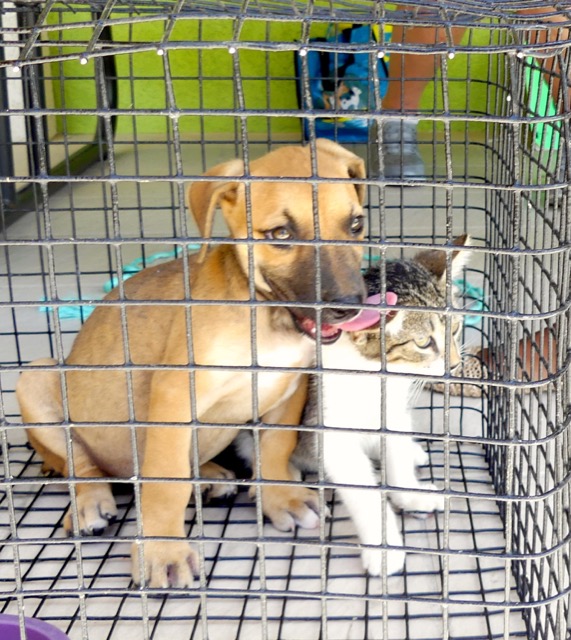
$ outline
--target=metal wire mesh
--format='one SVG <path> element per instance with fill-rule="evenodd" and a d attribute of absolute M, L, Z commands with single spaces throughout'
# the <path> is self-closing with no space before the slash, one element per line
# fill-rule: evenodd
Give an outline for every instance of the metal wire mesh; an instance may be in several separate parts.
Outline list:
<path fill-rule="evenodd" d="M 254 1 L 196 2 L 50 2 L 0 5 L 3 58 L 0 62 L 2 110 L 0 240 L 0 431 L 4 471 L 0 497 L 0 612 L 45 618 L 75 638 L 284 638 L 569 638 L 569 609 L 569 192 L 568 5 L 528 1 L 416 3 Z M 423 180 L 367 177 L 368 259 L 407 254 L 415 247 L 440 247 L 468 229 L 475 237 L 474 259 L 465 276 L 483 287 L 485 304 L 480 325 L 466 330 L 467 339 L 489 351 L 489 378 L 481 382 L 482 398 L 451 397 L 448 377 L 443 395 L 425 392 L 414 420 L 431 456 L 421 474 L 446 489 L 447 511 L 427 520 L 401 518 L 408 555 L 404 575 L 383 579 L 364 576 L 352 523 L 324 478 L 306 477 L 307 486 L 321 487 L 332 517 L 321 516 L 321 530 L 283 534 L 263 521 L 259 495 L 255 505 L 243 491 L 225 502 L 206 504 L 199 495 L 187 511 L 186 528 L 201 553 L 200 579 L 192 590 L 164 592 L 132 586 L 128 542 L 141 538 L 140 475 L 120 481 L 119 518 L 100 538 L 65 537 L 61 524 L 76 482 L 41 474 L 39 457 L 26 445 L 14 393 L 17 377 L 29 361 L 51 354 L 62 364 L 91 305 L 100 304 L 104 282 L 116 278 L 126 333 L 123 271 L 141 257 L 140 266 L 152 263 L 157 252 L 183 255 L 202 240 L 187 219 L 184 187 L 222 159 L 256 157 L 287 142 L 302 143 L 301 119 L 306 120 L 310 146 L 315 144 L 315 120 L 326 115 L 310 103 L 307 65 L 296 79 L 292 56 L 313 51 L 368 53 L 375 72 L 382 54 L 434 55 L 434 89 L 415 113 L 386 111 L 378 97 L 364 115 L 377 126 L 369 143 L 351 147 L 382 169 L 383 123 L 391 120 L 422 117 L 419 146 L 429 169 Z M 315 40 L 344 23 L 441 27 L 442 37 L 427 44 L 396 40 L 354 44 Z M 551 356 L 540 379 L 526 372 L 525 362 L 545 360 L 541 336 L 546 335 Z M 541 92 L 554 98 L 552 113 L 529 90 L 538 76 L 546 82 Z M 211 245 L 227 242 L 224 229 L 217 227 Z M 129 429 L 137 424 L 131 398 Z M 461 42 L 453 30 L 467 29 Z"/>

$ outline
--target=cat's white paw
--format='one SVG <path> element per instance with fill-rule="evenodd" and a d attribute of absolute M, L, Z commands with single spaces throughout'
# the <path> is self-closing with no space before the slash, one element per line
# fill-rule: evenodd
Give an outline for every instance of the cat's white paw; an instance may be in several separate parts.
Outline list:
<path fill-rule="evenodd" d="M 362 550 L 362 561 L 365 571 L 372 576 L 380 576 L 382 573 L 383 557 L 383 549 L 368 548 Z M 406 554 L 404 550 L 395 549 L 386 551 L 386 559 L 387 575 L 394 575 L 402 572 L 404 567 Z"/>
<path fill-rule="evenodd" d="M 413 442 L 413 450 L 412 452 L 414 464 L 416 467 L 420 467 L 428 465 L 429 461 L 429 455 L 427 451 L 423 448 L 421 444 L 417 442 Z"/>
<path fill-rule="evenodd" d="M 419 488 L 432 491 L 434 493 L 391 492 L 390 497 L 393 504 L 398 508 L 404 511 L 422 512 L 427 514 L 436 511 L 444 511 L 445 503 L 444 497 L 436 485 L 429 483 L 420 483 Z"/>

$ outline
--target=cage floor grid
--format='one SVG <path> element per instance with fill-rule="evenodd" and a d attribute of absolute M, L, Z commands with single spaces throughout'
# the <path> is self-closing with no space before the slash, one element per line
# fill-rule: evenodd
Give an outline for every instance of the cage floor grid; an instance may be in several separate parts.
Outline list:
<path fill-rule="evenodd" d="M 153 598 L 133 588 L 130 581 L 130 544 L 125 540 L 137 533 L 132 495 L 119 495 L 120 517 L 104 538 L 69 540 L 60 526 L 70 498 L 63 484 L 21 483 L 13 491 L 18 541 L 19 575 L 14 561 L 8 495 L 0 493 L 0 538 L 8 541 L 0 551 L 0 612 L 17 613 L 21 604 L 27 615 L 41 617 L 66 631 L 72 640 L 171 639 L 184 640 L 279 639 L 283 640 L 342 639 L 441 640 L 445 634 L 455 639 L 527 637 L 511 574 L 498 554 L 505 550 L 504 527 L 494 500 L 453 498 L 450 502 L 450 520 L 446 531 L 444 515 L 421 520 L 408 515 L 402 519 L 406 545 L 419 551 L 408 553 L 405 573 L 388 579 L 384 598 L 382 580 L 364 576 L 352 526 L 343 506 L 328 495 L 332 517 L 326 522 L 325 543 L 332 546 L 322 557 L 317 533 L 301 530 L 286 535 L 266 524 L 260 541 L 254 506 L 244 491 L 232 501 L 204 506 L 204 537 L 220 539 L 203 542 L 206 584 L 176 596 Z M 50 198 L 52 232 L 56 238 L 78 237 L 90 239 L 87 245 L 55 247 L 59 295 L 101 298 L 103 283 L 109 279 L 107 248 L 92 241 L 107 236 L 108 213 L 100 184 L 85 183 Z M 157 240 L 172 241 L 177 223 L 169 230 L 163 210 L 170 198 L 168 184 L 141 185 L 136 193 L 128 184 L 122 192 L 121 229 L 125 237 L 142 238 L 150 234 L 154 241 L 144 247 L 148 254 L 164 249 Z M 387 217 L 387 232 L 399 236 L 404 228 L 415 228 L 420 236 L 432 237 L 434 222 L 423 203 L 431 201 L 430 210 L 444 210 L 432 190 L 420 187 L 410 191 L 387 191 L 388 203 L 404 213 Z M 39 301 L 45 293 L 41 277 L 42 267 L 38 247 L 14 246 L 0 260 L 6 283 L 10 279 L 16 299 Z M 29 360 L 49 353 L 50 347 L 42 326 L 49 324 L 49 315 L 32 306 L 16 309 L 19 332 L 29 331 L 16 346 L 11 333 L 0 337 L 4 356 L 8 361 Z M 494 494 L 483 448 L 465 444 L 450 453 L 451 488 L 461 493 Z M 138 144 L 136 162 L 132 145 L 117 156 L 119 171 L 129 176 L 136 170 L 150 175 L 168 164 L 163 146 Z M 25 444 L 22 430 L 9 427 L 9 476 L 20 479 L 41 477 L 41 462 Z M 454 201 L 462 210 L 457 227 L 482 237 L 481 192 L 474 192 L 467 210 L 463 209 L 465 194 Z M 468 410 L 453 409 L 453 429 L 461 423 L 461 433 L 482 436 L 482 407 L 476 404 Z M 4 403 L 10 423 L 19 423 L 13 389 L 18 375 L 10 370 L 4 374 Z M 441 396 L 427 397 L 417 423 L 442 425 Z M 423 475 L 442 486 L 444 475 L 443 451 L 435 447 Z M 34 225 L 29 215 L 8 228 L 9 239 L 34 236 Z M 66 354 L 80 325 L 76 318 L 62 324 Z M 226 158 L 230 150 L 215 144 L 208 147 L 207 166 Z M 201 172 L 193 144 L 185 147 L 188 171 Z M 140 244 L 124 244 L 124 263 L 140 257 Z M 193 507 L 188 510 L 189 536 L 197 538 Z M 461 552 L 447 557 L 436 552 L 445 548 L 447 530 L 449 549 Z M 2 308 L 7 327 L 14 326 L 10 308 Z M 514 608 L 505 610 L 507 595 Z M 77 268 L 81 273 L 81 289 L 77 280 Z M 217 232 L 226 235 L 218 220 Z M 441 604 L 448 593 L 447 607 Z"/>
<path fill-rule="evenodd" d="M 0 612 L 17 613 L 20 599 L 27 615 L 40 617 L 67 632 L 72 640 L 167 639 L 214 640 L 271 638 L 285 640 L 387 638 L 393 640 L 442 639 L 445 627 L 451 639 L 527 637 L 520 611 L 515 608 L 505 614 L 506 570 L 504 560 L 493 555 L 504 551 L 503 524 L 494 500 L 453 498 L 450 502 L 449 549 L 467 551 L 467 555 L 450 555 L 446 570 L 444 556 L 432 552 L 444 548 L 444 515 L 422 519 L 407 515 L 401 521 L 406 545 L 420 550 L 408 554 L 404 574 L 387 579 L 388 595 L 383 596 L 381 579 L 364 576 L 352 525 L 342 505 L 327 493 L 331 517 L 326 523 L 326 543 L 332 545 L 324 557 L 324 579 L 318 534 L 312 531 L 280 532 L 265 524 L 263 544 L 259 543 L 254 505 L 245 492 L 226 502 L 204 505 L 205 598 L 200 598 L 200 589 L 153 599 L 138 592 L 130 582 L 130 544 L 122 539 L 136 534 L 133 497 L 124 493 L 118 496 L 119 518 L 103 538 L 67 539 L 60 525 L 69 500 L 65 484 L 42 485 L 22 483 L 14 486 L 13 496 L 18 538 L 19 569 L 13 558 L 13 545 L 5 544 L 0 554 Z M 464 444 L 450 451 L 451 490 L 494 494 L 482 447 Z M 41 462 L 16 433 L 8 450 L 12 477 L 20 479 L 41 477 Z M 443 484 L 443 451 L 434 446 L 422 476 Z M 8 494 L 0 497 L 0 529 L 3 540 L 11 540 Z M 192 538 L 198 529 L 190 507 L 187 524 Z M 518 599 L 509 573 L 510 600 L 517 607 Z M 450 604 L 445 608 L 437 602 L 447 590 Z M 21 596 L 13 597 L 18 579 L 23 583 Z M 486 557 L 469 557 L 470 550 Z M 90 591 L 80 596 L 81 587 Z M 84 576 L 78 578 L 78 564 Z"/>

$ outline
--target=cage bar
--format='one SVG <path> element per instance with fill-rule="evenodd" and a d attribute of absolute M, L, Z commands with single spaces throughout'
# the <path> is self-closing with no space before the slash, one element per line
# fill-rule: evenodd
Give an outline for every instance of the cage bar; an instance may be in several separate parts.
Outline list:
<path fill-rule="evenodd" d="M 0 444 L 4 474 L 0 486 L 0 614 L 41 618 L 76 640 L 266 638 L 516 639 L 568 640 L 570 632 L 569 352 L 570 346 L 570 118 L 569 73 L 571 11 L 565 2 L 547 6 L 537 0 L 420 0 L 391 4 L 361 0 L 177 0 L 0 2 L 0 193 Z M 383 296 L 387 290 L 385 262 L 428 248 L 444 250 L 450 267 L 455 237 L 468 231 L 474 240 L 463 285 L 447 280 L 445 316 L 448 347 L 453 319 L 461 317 L 467 350 L 476 354 L 482 377 L 453 373 L 447 351 L 445 376 L 427 376 L 414 413 L 414 433 L 430 456 L 420 475 L 444 490 L 446 510 L 424 519 L 399 514 L 407 555 L 404 571 L 397 576 L 367 577 L 362 567 L 356 529 L 323 469 L 298 481 L 320 493 L 319 528 L 280 532 L 264 519 L 260 498 L 264 488 L 259 450 L 262 425 L 257 399 L 261 375 L 277 370 L 259 363 L 256 317 L 268 306 L 288 306 L 256 299 L 254 253 L 259 244 L 252 225 L 251 188 L 264 180 L 311 184 L 315 239 L 304 243 L 319 248 L 344 244 L 321 236 L 318 195 L 323 180 L 317 176 L 316 143 L 323 121 L 329 121 L 331 137 L 367 161 L 365 214 L 367 221 L 363 266 L 380 265 Z M 144 543 L 141 510 L 142 471 L 136 459 L 133 477 L 113 479 L 119 516 L 98 538 L 80 535 L 69 408 L 63 409 L 70 477 L 43 472 L 41 459 L 27 442 L 15 393 L 18 378 L 36 358 L 54 357 L 43 369 L 58 372 L 66 399 L 66 375 L 82 366 L 64 363 L 74 339 L 95 306 L 119 308 L 125 348 L 124 363 L 98 367 L 125 373 L 129 417 L 120 427 L 129 430 L 133 452 L 142 424 L 136 414 L 132 380 L 161 365 L 132 362 L 129 346 L 129 301 L 124 282 L 144 268 L 191 256 L 204 245 L 229 244 L 244 247 L 251 300 L 225 302 L 228 308 L 250 307 L 252 365 L 235 369 L 252 377 L 252 423 L 226 427 L 254 431 L 254 471 L 235 480 L 236 493 L 212 502 L 196 488 L 208 481 L 214 488 L 229 481 L 201 478 L 197 449 L 199 430 L 218 425 L 208 420 L 193 425 L 195 450 L 190 480 L 197 495 L 186 511 L 185 530 L 199 552 L 198 578 L 191 589 L 136 587 L 131 578 L 130 542 Z M 217 219 L 211 238 L 202 238 L 189 215 L 185 192 L 189 183 L 217 181 L 205 171 L 234 157 L 244 161 L 248 224 L 247 238 L 227 239 L 227 228 Z M 364 54 L 370 74 L 369 104 L 358 112 L 315 103 L 311 58 L 315 54 L 333 59 Z M 387 123 L 418 123 L 418 147 L 427 172 L 421 176 L 386 177 Z M 305 179 L 255 177 L 247 172 L 252 160 L 289 144 L 307 144 L 312 150 L 313 176 Z M 403 95 L 424 78 L 407 75 L 398 60 L 430 60 L 434 70 L 417 108 L 387 109 L 383 91 L 404 74 Z M 196 373 L 208 366 L 196 361 L 192 339 L 188 339 L 189 397 L 197 415 Z M 342 30 L 358 25 L 376 28 L 380 36 L 361 42 L 341 41 Z M 193 301 L 188 266 L 183 269 L 186 336 L 192 336 Z M 321 316 L 325 307 L 318 268 L 314 301 L 298 303 Z M 364 139 L 347 141 L 346 122 L 365 121 Z M 428 43 L 406 36 L 418 28 L 437 35 Z M 386 390 L 388 353 L 383 349 L 379 388 Z M 71 504 L 73 536 L 65 536 L 62 519 Z M 300 369 L 323 376 L 321 344 L 313 367 Z M 381 468 L 380 491 L 389 510 L 389 489 Z M 119 288 L 116 299 L 102 300 L 113 286 Z M 181 301 L 152 300 L 165 309 Z M 380 424 L 384 451 L 388 424 Z M 453 302 L 460 285 L 463 307 Z M 328 430 L 301 424 L 299 431 Z M 379 75 L 388 60 L 388 79 Z"/>

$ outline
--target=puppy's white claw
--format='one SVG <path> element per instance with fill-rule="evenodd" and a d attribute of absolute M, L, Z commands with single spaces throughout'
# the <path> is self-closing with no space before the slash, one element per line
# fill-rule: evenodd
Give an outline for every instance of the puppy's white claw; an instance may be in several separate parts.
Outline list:
<path fill-rule="evenodd" d="M 271 518 L 272 524 L 277 530 L 285 532 L 293 531 L 295 527 L 295 521 L 293 517 L 288 512 L 282 512 L 278 514 Z"/>
<path fill-rule="evenodd" d="M 288 531 L 293 529 L 295 525 L 311 529 L 319 526 L 319 500 L 316 492 L 303 487 L 270 486 L 264 488 L 262 496 L 264 513 L 272 522 L 276 528 L 282 531 Z"/>
<path fill-rule="evenodd" d="M 98 487 L 93 487 L 89 490 L 78 494 L 76 498 L 76 502 L 79 530 L 82 535 L 100 535 L 108 525 L 115 521 L 117 514 L 117 509 L 115 501 L 109 487 L 103 484 Z M 71 505 L 64 517 L 63 523 L 65 531 L 69 534 L 73 534 L 73 523 L 72 510 Z"/>
<path fill-rule="evenodd" d="M 188 588 L 192 586 L 195 572 L 198 565 L 198 556 L 188 542 L 178 541 L 149 541 L 144 543 L 143 555 L 145 568 L 143 577 L 139 560 L 139 546 L 135 543 L 132 547 L 132 572 L 133 580 L 136 584 L 141 585 L 144 577 L 144 586 L 152 588 Z"/>
<path fill-rule="evenodd" d="M 311 507 L 307 507 L 304 511 L 295 517 L 296 524 L 302 528 L 309 529 L 314 529 L 319 527 L 319 516 Z"/>
<path fill-rule="evenodd" d="M 229 480 L 228 484 L 224 483 L 205 483 L 201 484 L 201 490 L 204 495 L 204 499 L 207 503 L 210 499 L 227 498 L 237 493 L 237 485 L 232 482 L 236 480 L 236 474 L 232 471 L 224 468 L 217 464 L 211 461 L 200 467 L 201 477 L 225 480 Z"/>
<path fill-rule="evenodd" d="M 237 494 L 237 484 L 223 484 L 215 483 L 217 484 L 205 485 L 201 485 L 201 488 L 204 495 L 204 501 L 207 502 L 214 499 L 225 499 Z"/>

